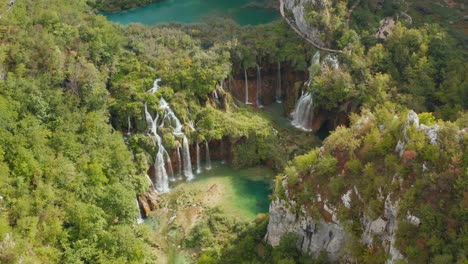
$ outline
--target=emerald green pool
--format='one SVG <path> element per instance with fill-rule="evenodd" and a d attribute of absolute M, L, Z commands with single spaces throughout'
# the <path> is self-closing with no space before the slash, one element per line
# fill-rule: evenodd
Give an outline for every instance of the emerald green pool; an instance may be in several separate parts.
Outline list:
<path fill-rule="evenodd" d="M 204 170 L 202 174 L 196 175 L 196 179 L 191 184 L 200 184 L 208 186 L 213 183 L 222 185 L 226 188 L 222 198 L 221 208 L 227 213 L 240 216 L 244 216 L 250 219 L 254 219 L 257 214 L 262 213 L 267 213 L 269 209 L 269 195 L 272 191 L 272 187 L 273 179 L 275 174 L 271 169 L 264 167 L 258 167 L 236 170 L 219 162 L 215 162 L 212 169 L 208 171 Z"/>
<path fill-rule="evenodd" d="M 134 9 L 114 13 L 102 12 L 110 21 L 126 25 L 130 23 L 140 23 L 148 25 L 154 25 L 166 23 L 198 23 L 207 18 L 214 17 L 220 17 L 231 18 L 241 25 L 255 25 L 268 23 L 280 18 L 279 14 L 276 10 L 249 7 L 247 6 L 252 0 L 162 0 L 162 1 Z"/>

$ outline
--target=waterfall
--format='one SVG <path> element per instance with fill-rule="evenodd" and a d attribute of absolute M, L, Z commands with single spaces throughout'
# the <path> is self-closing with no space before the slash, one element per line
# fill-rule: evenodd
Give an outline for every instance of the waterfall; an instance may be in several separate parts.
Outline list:
<path fill-rule="evenodd" d="M 282 103 L 281 96 L 281 63 L 282 62 L 278 61 L 277 66 L 277 82 L 276 97 L 276 102 L 278 103 Z"/>
<path fill-rule="evenodd" d="M 306 82 L 304 86 L 305 92 L 303 91 L 301 96 L 297 102 L 294 110 L 291 114 L 292 120 L 292 125 L 296 127 L 305 131 L 311 131 L 311 125 L 313 117 L 313 97 L 312 93 L 307 91 L 312 81 L 314 76 L 320 69 L 320 51 L 317 51 L 313 56 L 311 60 L 311 64 L 309 68 L 309 78 Z"/>
<path fill-rule="evenodd" d="M 257 63 L 257 84 L 256 99 L 256 103 L 258 108 L 262 108 L 264 106 L 261 103 L 262 89 L 261 69 Z"/>
<path fill-rule="evenodd" d="M 131 130 L 132 128 L 131 123 L 130 116 L 128 116 L 128 127 L 127 136 L 130 136 L 131 134 Z"/>
<path fill-rule="evenodd" d="M 313 117 L 313 98 L 312 93 L 308 92 L 303 94 L 302 95 L 296 104 L 294 112 L 291 114 L 293 119 L 291 124 L 297 128 L 307 131 L 311 131 L 310 124 L 311 126 L 311 121 Z"/>
<path fill-rule="evenodd" d="M 169 121 L 169 125 L 174 129 L 174 135 L 181 135 L 183 134 L 182 129 L 182 125 L 180 121 L 163 97 L 160 100 L 160 108 L 165 111 L 165 115 L 163 119 L 163 124 L 166 117 Z"/>
<path fill-rule="evenodd" d="M 156 138 L 158 150 L 156 154 L 154 166 L 156 176 L 155 183 L 155 189 L 159 192 L 165 192 L 169 191 L 168 178 L 175 181 L 171 158 L 163 146 L 161 137 L 157 133 L 157 126 L 159 115 L 153 120 L 151 115 L 148 110 L 147 103 L 145 103 L 145 116 L 148 127 L 147 131 L 152 133 Z M 176 136 L 183 136 L 182 156 L 180 146 L 177 146 L 178 170 L 178 175 L 180 179 L 183 173 L 189 181 L 193 178 L 188 140 L 186 136 L 182 131 L 183 127 L 182 124 L 175 114 L 168 103 L 161 96 L 160 101 L 160 109 L 164 111 L 164 115 L 161 121 L 160 127 L 164 127 L 167 123 L 173 130 L 173 134 Z M 158 78 L 154 82 L 152 88 L 146 91 L 153 94 L 159 90 L 158 82 L 162 80 Z M 193 126 L 190 122 L 190 127 L 194 130 Z"/>
<path fill-rule="evenodd" d="M 156 177 L 156 181 L 155 185 L 157 191 L 162 193 L 167 192 L 169 191 L 168 182 L 168 177 L 165 166 L 164 155 L 163 156 L 164 151 L 165 151 L 163 146 L 162 146 L 160 138 L 158 140 L 158 145 L 159 149 L 156 155 L 154 166 Z"/>
<path fill-rule="evenodd" d="M 196 173 L 199 174 L 201 173 L 201 169 L 200 154 L 200 150 L 198 142 L 196 145 L 196 156 L 197 166 Z"/>
<path fill-rule="evenodd" d="M 163 146 L 160 137 L 157 133 L 157 123 L 159 116 L 158 114 L 154 120 L 153 119 L 147 108 L 147 104 L 145 102 L 145 116 L 148 128 L 147 130 L 151 132 L 156 139 L 158 150 L 155 158 L 154 167 L 156 176 L 156 180 L 155 189 L 159 192 L 163 193 L 169 191 L 168 180 L 168 176 L 165 167 L 164 155 L 163 155 L 166 151 Z"/>
<path fill-rule="evenodd" d="M 158 78 L 153 82 L 153 87 L 146 92 L 148 92 L 154 94 L 159 88 L 158 84 L 161 80 L 162 79 Z"/>
<path fill-rule="evenodd" d="M 182 154 L 183 158 L 183 162 L 184 168 L 183 167 L 185 177 L 190 181 L 191 180 L 194 178 L 192 171 L 191 161 L 189 147 L 188 140 L 186 136 L 184 135 L 183 139 Z"/>
<path fill-rule="evenodd" d="M 209 149 L 209 145 L 207 141 L 205 141 L 205 145 L 206 161 L 206 167 L 204 167 L 208 170 L 211 170 L 212 166 L 211 165 L 210 153 Z"/>
<path fill-rule="evenodd" d="M 244 67 L 244 71 L 245 87 L 245 104 L 247 105 L 252 103 L 249 102 L 248 89 L 248 84 L 247 71 Z"/>
<path fill-rule="evenodd" d="M 182 168 L 181 151 L 181 150 L 180 146 L 177 146 L 177 155 L 178 163 L 177 161 L 178 167 L 178 179 L 182 179 L 182 173 L 183 175 Z"/>
<path fill-rule="evenodd" d="M 136 203 L 138 210 L 139 213 L 137 219 L 137 224 L 142 224 L 144 222 L 141 211 L 138 201 L 137 197 L 136 199 Z"/>

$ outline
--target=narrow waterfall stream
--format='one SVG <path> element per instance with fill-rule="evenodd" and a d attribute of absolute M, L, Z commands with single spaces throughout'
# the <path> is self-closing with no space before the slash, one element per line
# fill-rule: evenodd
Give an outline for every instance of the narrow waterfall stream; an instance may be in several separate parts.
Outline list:
<path fill-rule="evenodd" d="M 247 71 L 244 67 L 244 72 L 245 88 L 245 103 L 246 105 L 250 104 L 249 100 L 248 89 L 248 82 Z"/>
<path fill-rule="evenodd" d="M 186 136 L 184 134 L 183 139 L 182 153 L 183 163 L 183 167 L 184 175 L 187 179 L 188 181 L 193 180 L 194 176 L 192 170 L 191 160 L 189 148 L 188 140 Z"/>

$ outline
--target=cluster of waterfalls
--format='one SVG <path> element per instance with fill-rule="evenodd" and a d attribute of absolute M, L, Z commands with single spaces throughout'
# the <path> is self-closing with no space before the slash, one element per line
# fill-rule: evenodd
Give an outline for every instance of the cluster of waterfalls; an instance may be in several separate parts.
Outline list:
<path fill-rule="evenodd" d="M 314 106 L 313 105 L 313 92 L 309 91 L 310 86 L 314 76 L 321 71 L 323 71 L 326 67 L 330 67 L 333 69 L 338 69 L 339 66 L 337 58 L 335 56 L 327 55 L 320 65 L 320 51 L 317 51 L 312 58 L 311 62 L 311 66 L 309 68 L 309 79 L 305 83 L 302 92 L 301 96 L 296 103 L 294 111 L 290 114 L 292 119 L 291 124 L 297 128 L 306 131 L 312 131 L 311 126 L 312 126 Z"/>
<path fill-rule="evenodd" d="M 152 179 L 148 177 L 153 187 L 157 192 L 162 193 L 169 191 L 169 181 L 181 180 L 184 178 L 189 181 L 194 179 L 190 149 L 188 139 L 183 130 L 182 124 L 168 103 L 161 96 L 159 104 L 159 108 L 164 114 L 160 121 L 159 112 L 154 119 L 148 109 L 146 102 L 145 105 L 145 116 L 149 134 L 156 144 L 157 148 L 153 164 L 155 177 Z M 171 157 L 164 147 L 161 136 L 158 133 L 158 123 L 160 127 L 169 127 L 173 129 L 173 134 L 177 140 L 176 152 L 178 172 L 174 173 Z M 207 142 L 205 142 L 206 164 L 206 170 L 211 169 L 211 161 L 209 155 L 209 147 Z M 159 89 L 158 83 L 162 80 L 156 79 L 153 84 L 153 87 L 147 91 L 153 94 Z M 199 144 L 197 144 L 197 173 L 201 172 L 200 165 L 199 148 Z M 194 130 L 196 129 L 190 123 L 189 127 Z"/>

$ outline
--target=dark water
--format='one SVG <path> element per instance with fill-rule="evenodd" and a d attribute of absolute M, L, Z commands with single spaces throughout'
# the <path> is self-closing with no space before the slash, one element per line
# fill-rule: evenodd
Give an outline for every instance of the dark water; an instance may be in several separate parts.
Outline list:
<path fill-rule="evenodd" d="M 130 23 L 140 23 L 148 25 L 154 25 L 173 22 L 180 23 L 197 23 L 203 21 L 203 19 L 211 17 L 224 17 L 234 19 L 239 25 L 255 25 L 268 23 L 274 21 L 280 17 L 278 12 L 274 10 L 257 8 L 249 8 L 245 5 L 251 3 L 251 0 L 162 0 L 162 1 L 134 9 L 113 13 L 101 12 L 111 21 L 126 25 Z"/>

